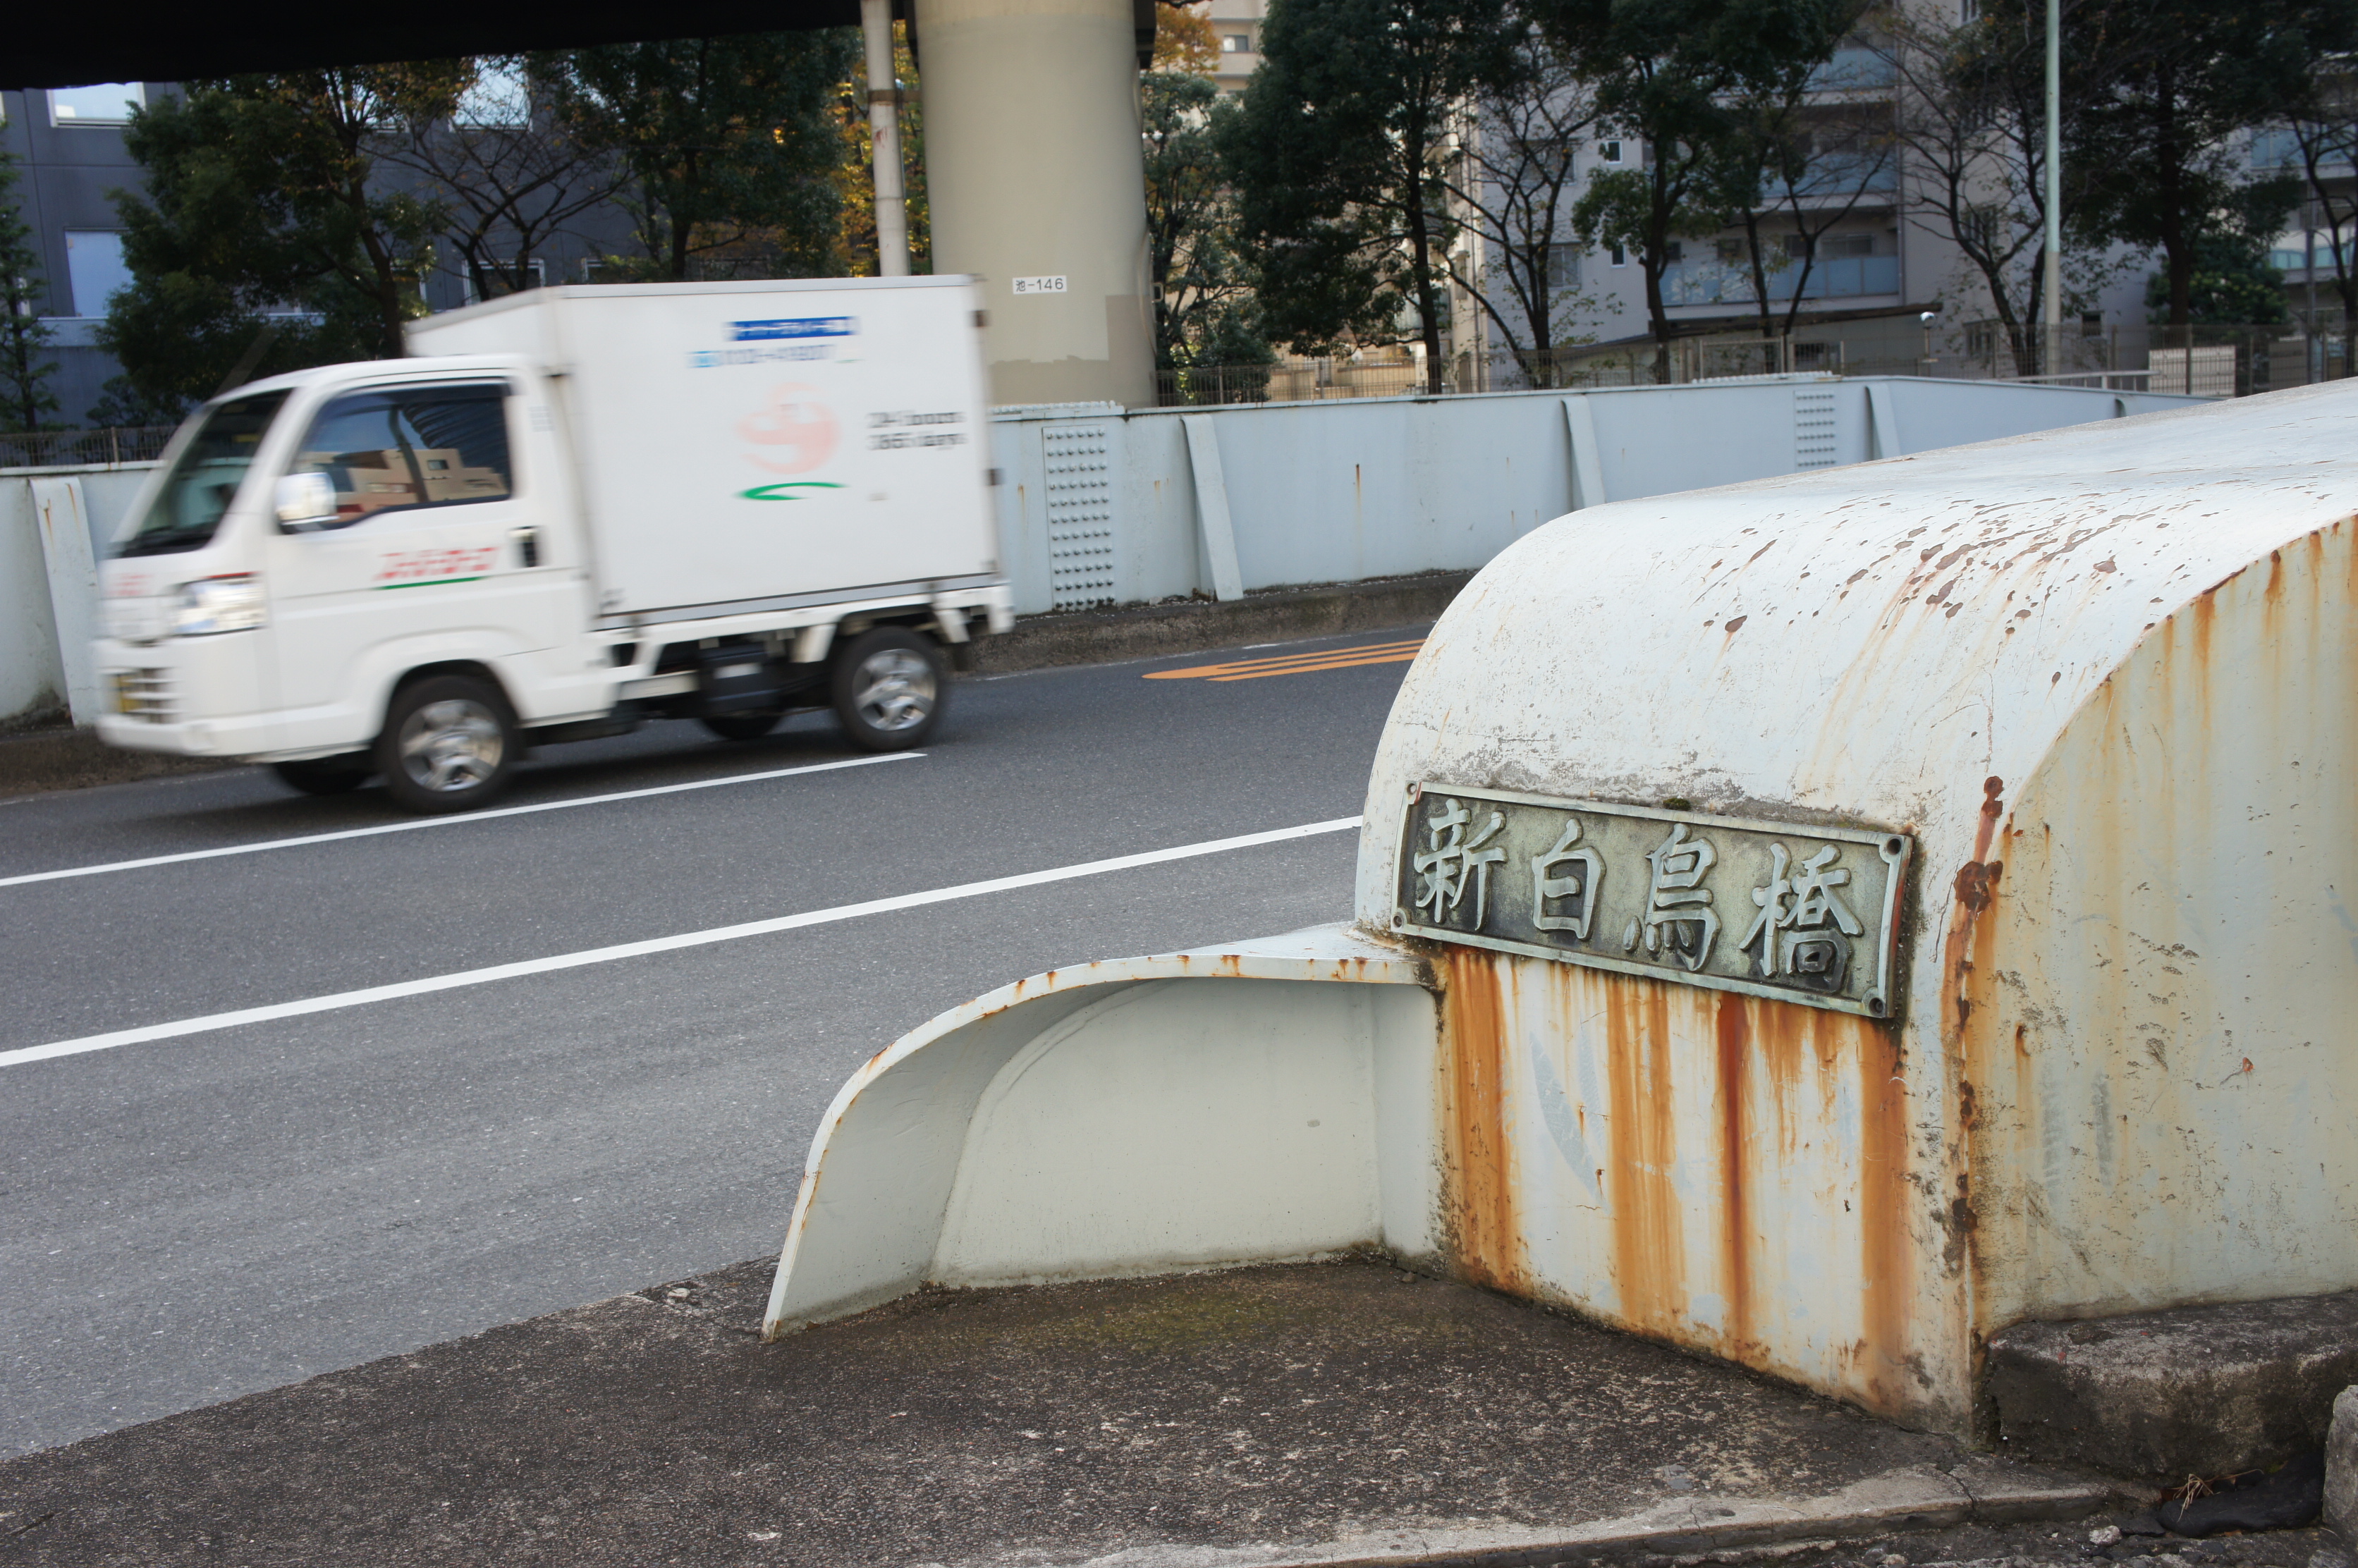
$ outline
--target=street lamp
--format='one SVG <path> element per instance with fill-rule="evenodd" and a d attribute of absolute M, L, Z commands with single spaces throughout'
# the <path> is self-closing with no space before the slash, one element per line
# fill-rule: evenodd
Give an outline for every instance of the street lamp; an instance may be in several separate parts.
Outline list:
<path fill-rule="evenodd" d="M 1923 373 L 1929 376 L 1932 372 L 1934 357 L 1932 336 L 1933 323 L 1940 311 L 1939 307 L 1922 311 L 1920 315 L 1923 334 Z"/>

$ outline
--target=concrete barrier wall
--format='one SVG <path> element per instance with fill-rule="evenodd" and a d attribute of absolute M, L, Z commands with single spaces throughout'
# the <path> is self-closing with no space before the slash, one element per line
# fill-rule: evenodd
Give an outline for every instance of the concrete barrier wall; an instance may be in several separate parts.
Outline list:
<path fill-rule="evenodd" d="M 1134 411 L 1095 406 L 1010 411 L 994 418 L 1004 564 L 1022 613 L 1206 595 L 1228 599 L 1260 588 L 1477 568 L 1540 524 L 1577 508 L 2016 435 L 2186 403 L 2188 398 L 1985 383 L 1801 376 L 1575 394 L 1528 393 Z M 79 690 L 81 708 L 92 700 L 83 639 L 95 616 L 88 559 L 43 544 L 42 506 L 81 511 L 98 558 L 152 463 L 0 473 L 0 726 L 46 714 Z"/>
<path fill-rule="evenodd" d="M 2159 409 L 2196 399 L 2061 388 L 1914 379 L 1798 376 L 1574 394 L 1527 393 L 1138 411 L 1085 407 L 1008 412 L 994 421 L 994 451 L 1001 474 L 1002 535 L 1020 613 L 1443 569 L 1476 569 L 1541 523 L 1583 507 L 1928 450 Z M 1223 586 L 1215 560 L 1232 552 L 1236 581 Z"/>
<path fill-rule="evenodd" d="M 96 622 L 95 565 L 153 463 L 133 464 L 0 471 L 0 730 L 52 717 L 70 700 L 77 723 L 92 723 L 96 694 L 87 647 Z"/>

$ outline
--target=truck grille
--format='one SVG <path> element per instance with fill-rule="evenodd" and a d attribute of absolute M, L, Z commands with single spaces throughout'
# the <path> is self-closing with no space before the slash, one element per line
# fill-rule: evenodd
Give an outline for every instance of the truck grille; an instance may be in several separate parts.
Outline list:
<path fill-rule="evenodd" d="M 172 720 L 173 699 L 168 672 L 157 669 L 113 672 L 113 678 L 116 711 L 125 716 L 149 722 L 164 723 Z"/>

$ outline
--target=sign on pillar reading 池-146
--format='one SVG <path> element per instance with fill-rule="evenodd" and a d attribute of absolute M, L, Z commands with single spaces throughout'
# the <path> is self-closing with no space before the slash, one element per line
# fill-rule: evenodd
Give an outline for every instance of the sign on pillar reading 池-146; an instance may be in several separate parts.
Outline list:
<path fill-rule="evenodd" d="M 1887 1019 L 1900 1011 L 1895 960 L 1897 922 L 1913 839 L 1902 833 L 1769 822 L 1433 784 L 1411 786 L 1404 817 L 1393 929 L 1399 932 Z"/>

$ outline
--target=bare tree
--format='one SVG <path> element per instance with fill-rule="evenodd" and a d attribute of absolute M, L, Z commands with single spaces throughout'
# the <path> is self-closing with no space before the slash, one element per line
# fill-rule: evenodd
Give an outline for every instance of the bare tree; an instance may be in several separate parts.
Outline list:
<path fill-rule="evenodd" d="M 1553 351 L 1561 342 L 1564 318 L 1577 308 L 1562 261 L 1580 253 L 1569 225 L 1577 144 L 1596 122 L 1595 95 L 1535 29 L 1526 34 L 1515 48 L 1511 73 L 1475 93 L 1454 146 L 1439 161 L 1441 185 L 1457 229 L 1478 243 L 1474 247 L 1452 247 L 1448 258 L 1452 279 L 1483 311 L 1536 385 L 1553 385 Z"/>
<path fill-rule="evenodd" d="M 2358 62 L 2338 58 L 2313 74 L 2309 92 L 2291 122 L 2310 210 L 2324 232 L 2337 294 L 2341 304 L 2344 374 L 2350 374 L 2358 349 L 2358 267 L 2353 267 L 2353 246 L 2358 243 L 2358 187 L 2349 184 L 2347 172 L 2358 159 Z M 2313 321 L 2304 329 L 2315 332 Z"/>
<path fill-rule="evenodd" d="M 1885 81 L 1861 50 L 1846 59 L 1770 81 L 1744 102 L 1747 132 L 1734 143 L 1733 201 L 1745 232 L 1746 257 L 1761 335 L 1765 339 L 1793 330 L 1819 257 L 1820 241 L 1889 185 L 1885 177 L 1897 174 L 1898 144 Z M 1781 323 L 1777 320 L 1770 274 L 1791 275 Z M 1771 241 L 1782 251 L 1771 256 Z"/>
<path fill-rule="evenodd" d="M 584 214 L 616 197 L 625 176 L 620 158 L 589 147 L 550 107 L 523 57 L 481 57 L 467 61 L 467 83 L 432 114 L 415 116 L 387 139 L 378 161 L 407 170 L 427 187 L 448 213 L 445 236 L 458 252 L 476 298 L 491 297 L 533 286 L 535 254 Z"/>
<path fill-rule="evenodd" d="M 1957 24 L 1938 7 L 1901 5 L 1886 17 L 1887 57 L 1895 74 L 1898 103 L 1892 134 L 1916 168 L 1909 214 L 1911 223 L 1951 240 L 1987 294 L 2019 375 L 2039 373 L 2039 354 L 2034 328 L 2044 309 L 2045 177 L 2042 38 L 1988 20 Z M 2063 215 L 2068 224 L 2083 192 L 2066 180 Z"/>

